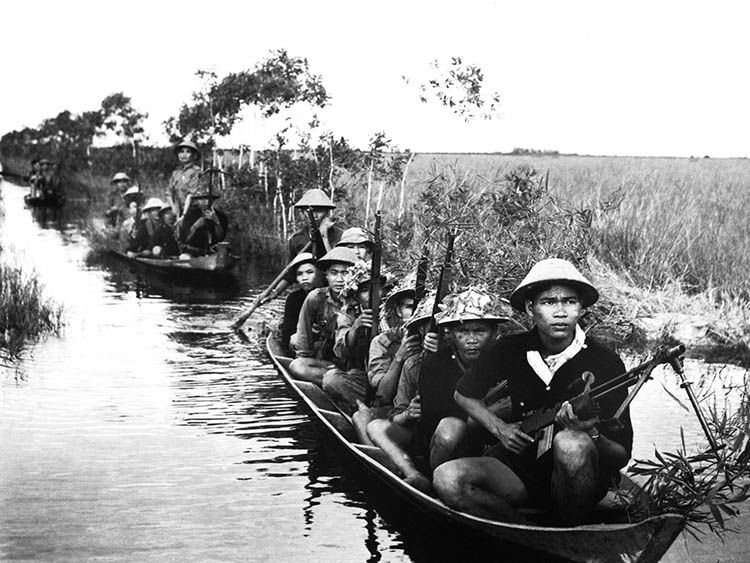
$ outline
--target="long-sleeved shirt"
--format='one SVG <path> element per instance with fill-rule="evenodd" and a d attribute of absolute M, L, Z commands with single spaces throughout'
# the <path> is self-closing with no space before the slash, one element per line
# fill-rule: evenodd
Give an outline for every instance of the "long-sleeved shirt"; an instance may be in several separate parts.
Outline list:
<path fill-rule="evenodd" d="M 343 363 L 337 360 L 333 351 L 337 316 L 343 305 L 343 301 L 327 287 L 312 290 L 306 297 L 301 309 L 297 325 L 297 346 L 296 353 L 297 357 L 308 357 L 329 360 L 343 368 Z"/>
<path fill-rule="evenodd" d="M 178 167 L 171 175 L 168 188 L 171 199 L 176 208 L 175 212 L 178 217 L 182 215 L 185 199 L 188 193 L 199 194 L 202 185 L 201 180 L 201 168 L 192 162 L 185 166 Z"/>
<path fill-rule="evenodd" d="M 353 341 L 351 345 L 347 345 L 346 339 L 360 313 L 360 308 L 358 304 L 354 302 L 347 302 L 338 314 L 335 335 L 334 353 L 338 359 L 345 363 L 347 370 L 352 369 L 358 369 L 364 371 L 366 365 L 369 346 L 369 330 L 363 327 L 359 328 L 354 336 Z"/>
<path fill-rule="evenodd" d="M 379 333 L 370 343 L 367 367 L 369 382 L 373 388 L 377 388 L 390 369 L 391 365 L 400 346 L 403 335 L 403 329 L 399 327 Z"/>

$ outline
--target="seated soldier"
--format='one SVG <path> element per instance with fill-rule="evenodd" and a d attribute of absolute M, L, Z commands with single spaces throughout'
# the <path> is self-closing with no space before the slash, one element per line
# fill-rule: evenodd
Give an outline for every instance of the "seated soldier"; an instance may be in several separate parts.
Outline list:
<path fill-rule="evenodd" d="M 344 304 L 342 293 L 348 269 L 356 263 L 356 257 L 349 248 L 334 248 L 315 264 L 324 273 L 329 286 L 310 291 L 301 307 L 296 333 L 296 358 L 290 363 L 289 370 L 294 377 L 323 386 L 324 373 L 336 367 L 336 358 L 333 351 L 337 316 Z"/>
<path fill-rule="evenodd" d="M 368 433 L 373 442 L 386 453 L 405 480 L 420 490 L 430 490 L 430 481 L 417 466 L 410 453 L 429 459 L 429 467 L 433 469 L 445 461 L 457 455 L 459 447 L 463 446 L 468 436 L 464 413 L 455 402 L 453 396 L 456 382 L 469 371 L 483 349 L 494 341 L 497 325 L 504 318 L 497 314 L 498 308 L 489 295 L 473 289 L 450 295 L 443 300 L 444 308 L 435 318 L 439 327 L 446 330 L 446 345 L 423 360 L 418 373 L 403 373 L 393 413 L 389 420 L 373 420 L 368 427 Z"/>
<path fill-rule="evenodd" d="M 369 348 L 373 318 L 372 311 L 369 307 L 371 278 L 370 264 L 360 260 L 348 271 L 344 286 L 345 303 L 338 316 L 337 322 L 334 352 L 344 366 L 335 368 L 324 374 L 323 389 L 336 400 L 337 404 L 348 414 L 352 414 L 358 407 L 358 401 L 365 402 L 368 392 L 368 377 L 365 367 Z M 385 276 L 381 276 L 380 282 L 381 286 L 385 281 Z"/>
<path fill-rule="evenodd" d="M 143 216 L 140 222 L 136 227 L 135 234 L 128 247 L 127 254 L 130 257 L 151 257 L 154 244 L 154 237 L 159 225 L 158 213 L 164 205 L 160 198 L 151 197 L 142 208 Z"/>
<path fill-rule="evenodd" d="M 293 350 L 296 348 L 296 338 L 292 337 L 295 334 L 302 306 L 307 296 L 314 287 L 318 272 L 313 255 L 309 253 L 299 253 L 289 265 L 289 271 L 294 273 L 299 287 L 288 294 L 285 303 L 283 320 L 279 328 L 279 336 L 285 348 Z"/>
<path fill-rule="evenodd" d="M 185 200 L 185 211 L 179 221 L 178 236 L 182 252 L 185 258 L 205 255 L 209 253 L 214 245 L 224 240 L 226 236 L 228 227 L 228 218 L 226 214 L 214 208 L 214 202 L 219 196 L 198 195 L 188 194 Z"/>
<path fill-rule="evenodd" d="M 171 204 L 165 203 L 158 212 L 159 224 L 153 237 L 152 242 L 152 253 L 155 258 L 176 258 L 180 254 L 178 242 L 175 236 L 176 222 L 176 217 Z"/>
<path fill-rule="evenodd" d="M 49 199 L 63 196 L 65 191 L 65 180 L 56 173 L 56 163 L 47 159 L 42 159 L 39 161 L 40 169 L 40 174 L 37 183 L 37 190 L 41 192 L 39 195 L 45 199 Z"/>
<path fill-rule="evenodd" d="M 27 178 L 26 178 L 30 186 L 30 193 L 29 195 L 33 198 L 41 196 L 41 189 L 39 186 L 39 182 L 41 177 L 40 166 L 40 159 L 36 157 L 30 161 L 31 170 L 29 174 Z"/>
<path fill-rule="evenodd" d="M 123 197 L 126 213 L 124 220 L 121 223 L 117 232 L 117 238 L 119 239 L 120 247 L 123 251 L 127 251 L 135 237 L 136 233 L 136 226 L 138 223 L 139 208 L 142 194 L 137 186 L 133 186 L 124 193 Z"/>
<path fill-rule="evenodd" d="M 351 227 L 342 232 L 341 238 L 335 246 L 344 246 L 354 250 L 359 260 L 370 261 L 372 257 L 373 243 L 370 237 L 366 231 L 359 227 Z"/>
<path fill-rule="evenodd" d="M 483 517 L 514 521 L 520 518 L 514 508 L 529 505 L 551 506 L 564 525 L 580 524 L 606 492 L 610 481 L 629 460 L 632 444 L 632 429 L 628 411 L 622 418 L 623 428 L 618 431 L 598 430 L 598 416 L 581 420 L 567 400 L 571 395 L 571 385 L 580 382 L 583 372 L 592 372 L 598 386 L 625 371 L 621 358 L 585 334 L 578 323 L 584 309 L 597 301 L 598 291 L 570 262 L 558 259 L 547 259 L 536 264 L 512 294 L 510 300 L 513 308 L 527 313 L 536 325 L 530 331 L 506 337 L 484 352 L 471 373 L 460 380 L 456 388 L 456 402 L 498 440 L 500 445 L 489 451 L 487 456 L 454 460 L 440 466 L 434 473 L 434 485 L 441 499 L 450 507 Z M 480 399 L 489 388 L 502 378 L 508 380 L 513 415 L 506 420 L 489 412 Z M 553 427 L 540 430 L 537 436 L 529 436 L 520 430 L 520 419 L 530 411 L 562 402 Z M 628 394 L 623 388 L 599 400 L 602 420 L 611 417 Z"/>

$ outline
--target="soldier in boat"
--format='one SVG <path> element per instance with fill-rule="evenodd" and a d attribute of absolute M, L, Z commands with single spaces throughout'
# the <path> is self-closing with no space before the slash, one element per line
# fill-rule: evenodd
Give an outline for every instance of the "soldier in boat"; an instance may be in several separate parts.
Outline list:
<path fill-rule="evenodd" d="M 140 190 L 138 186 L 130 186 L 122 196 L 125 206 L 125 217 L 120 226 L 117 232 L 117 237 L 120 242 L 120 246 L 123 251 L 127 251 L 136 235 L 136 231 L 139 220 L 140 206 L 143 194 Z"/>
<path fill-rule="evenodd" d="M 196 144 L 188 140 L 184 140 L 173 147 L 180 165 L 175 169 L 170 178 L 168 188 L 175 216 L 182 217 L 186 210 L 186 199 L 189 194 L 199 194 L 202 186 L 201 173 L 199 162 L 201 155 Z"/>
<path fill-rule="evenodd" d="M 228 216 L 222 211 L 216 208 L 214 202 L 220 197 L 215 195 L 200 195 L 188 194 L 185 200 L 185 213 L 179 220 L 177 229 L 181 252 L 181 257 L 186 258 L 205 255 L 211 252 L 212 247 L 226 238 L 229 222 Z"/>
<path fill-rule="evenodd" d="M 520 519 L 514 508 L 530 505 L 551 507 L 565 526 L 581 523 L 605 494 L 612 478 L 617 476 L 630 457 L 633 433 L 628 411 L 621 418 L 622 428 L 614 431 L 598 427 L 599 419 L 611 418 L 628 394 L 624 388 L 601 398 L 599 416 L 580 419 L 567 400 L 572 394 L 570 388 L 591 374 L 598 385 L 624 372 L 624 365 L 618 356 L 586 335 L 578 323 L 584 309 L 598 301 L 598 291 L 570 262 L 558 259 L 547 259 L 536 264 L 509 298 L 513 309 L 527 313 L 535 325 L 530 331 L 506 337 L 483 352 L 473 370 L 457 383 L 455 399 L 462 409 L 483 426 L 500 443 L 484 456 L 453 460 L 438 467 L 434 474 L 434 485 L 441 499 L 450 507 L 484 517 L 513 521 Z M 563 400 L 553 426 L 541 430 L 536 437 L 521 432 L 519 420 L 529 411 L 554 405 Z M 512 405 L 512 417 L 497 416 L 487 409 L 481 399 L 488 389 L 502 379 L 507 379 Z"/>
<path fill-rule="evenodd" d="M 165 204 L 159 198 L 151 197 L 144 205 L 142 209 L 143 217 L 139 224 L 137 225 L 135 234 L 127 251 L 128 257 L 151 257 L 154 244 L 154 237 L 160 225 L 158 214 Z"/>
<path fill-rule="evenodd" d="M 30 196 L 33 198 L 39 197 L 41 194 L 41 190 L 39 186 L 39 182 L 41 177 L 40 166 L 40 160 L 37 156 L 30 161 L 30 172 L 28 178 L 30 189 Z"/>
<path fill-rule="evenodd" d="M 460 448 L 466 446 L 470 437 L 464 414 L 452 396 L 456 381 L 469 372 L 483 350 L 495 340 L 498 324 L 508 318 L 500 315 L 499 303 L 484 291 L 469 289 L 462 292 L 446 296 L 443 302 L 443 309 L 436 317 L 437 325 L 445 331 L 447 344 L 423 360 L 418 370 L 411 369 L 402 373 L 394 406 L 388 420 L 379 419 L 371 422 L 367 428 L 371 440 L 387 454 L 405 480 L 420 490 L 430 490 L 430 480 L 424 475 L 447 460 L 460 455 Z M 426 460 L 418 465 L 410 453 Z"/>
<path fill-rule="evenodd" d="M 117 227 L 121 220 L 126 219 L 126 209 L 123 204 L 124 200 L 124 195 L 132 184 L 132 179 L 124 172 L 117 172 L 110 181 L 113 187 L 109 195 L 109 208 L 105 213 L 111 227 Z"/>
<path fill-rule="evenodd" d="M 347 271 L 357 261 L 354 252 L 347 248 L 338 247 L 333 249 L 315 263 L 319 269 L 324 272 L 328 286 L 312 290 L 305 299 L 300 312 L 296 333 L 296 358 L 290 364 L 289 369 L 294 377 L 315 383 L 322 387 L 325 373 L 341 364 L 333 353 L 337 316 L 344 304 L 343 292 Z"/>
<path fill-rule="evenodd" d="M 289 240 L 289 254 L 291 261 L 308 243 L 312 241 L 311 253 L 318 259 L 335 247 L 342 237 L 343 229 L 334 220 L 331 216 L 332 210 L 337 208 L 323 190 L 317 189 L 311 189 L 306 191 L 300 199 L 294 206 L 297 210 L 306 210 L 311 207 L 323 246 L 315 241 L 316 237 L 312 231 L 312 227 L 306 217 L 303 227 L 292 235 Z"/>
<path fill-rule="evenodd" d="M 372 257 L 373 246 L 373 242 L 367 231 L 360 227 L 351 227 L 343 231 L 341 238 L 335 246 L 344 246 L 354 250 L 359 260 L 370 261 Z"/>
<path fill-rule="evenodd" d="M 39 161 L 40 167 L 40 176 L 37 185 L 41 197 L 45 199 L 52 199 L 62 197 L 65 191 L 65 180 L 56 173 L 56 163 L 48 159 L 43 159 Z"/>
<path fill-rule="evenodd" d="M 161 258 L 165 259 L 178 257 L 180 253 L 179 246 L 175 235 L 176 225 L 176 218 L 172 206 L 166 202 L 158 212 L 158 226 L 154 234 L 152 241 L 152 253 L 155 258 Z"/>
<path fill-rule="evenodd" d="M 337 317 L 334 350 L 335 355 L 340 361 L 339 366 L 326 372 L 323 379 L 323 388 L 339 405 L 342 409 L 350 414 L 358 408 L 358 401 L 364 402 L 368 394 L 368 378 L 366 367 L 373 318 L 372 311 L 369 307 L 371 272 L 370 263 L 359 260 L 348 270 L 343 289 L 345 302 Z M 380 284 L 385 283 L 385 276 L 381 276 Z"/>
<path fill-rule="evenodd" d="M 289 271 L 294 273 L 298 288 L 288 294 L 285 303 L 283 320 L 279 328 L 279 337 L 285 349 L 296 350 L 296 339 L 295 335 L 301 309 L 306 297 L 314 289 L 318 273 L 312 253 L 305 252 L 297 255 L 289 266 Z"/>

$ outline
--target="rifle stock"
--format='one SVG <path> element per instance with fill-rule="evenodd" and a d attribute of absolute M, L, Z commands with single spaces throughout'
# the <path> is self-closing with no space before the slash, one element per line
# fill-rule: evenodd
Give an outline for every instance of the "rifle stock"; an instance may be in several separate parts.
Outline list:
<path fill-rule="evenodd" d="M 380 275 L 381 276 L 382 245 L 381 234 L 381 212 L 378 210 L 375 215 L 374 238 L 371 265 L 369 296 L 369 306 L 372 316 L 372 325 L 370 331 L 370 339 L 374 338 L 378 334 L 379 326 L 379 313 L 382 291 Z"/>

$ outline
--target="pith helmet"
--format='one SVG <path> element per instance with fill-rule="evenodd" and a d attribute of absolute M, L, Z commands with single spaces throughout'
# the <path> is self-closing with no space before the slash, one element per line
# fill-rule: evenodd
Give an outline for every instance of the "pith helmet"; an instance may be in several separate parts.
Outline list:
<path fill-rule="evenodd" d="M 335 247 L 318 260 L 316 264 L 318 268 L 324 271 L 328 269 L 333 263 L 343 263 L 352 266 L 358 261 L 356 254 L 353 250 L 347 247 Z"/>
<path fill-rule="evenodd" d="M 369 244 L 371 247 L 373 244 L 368 233 L 362 227 L 351 227 L 343 231 L 340 241 L 335 246 L 340 246 L 352 244 Z"/>
<path fill-rule="evenodd" d="M 296 269 L 301 265 L 306 263 L 310 263 L 315 265 L 315 259 L 312 253 L 307 252 L 303 252 L 296 255 L 294 259 L 290 263 L 288 269 L 289 272 L 296 273 Z"/>
<path fill-rule="evenodd" d="M 158 215 L 160 216 L 164 213 L 168 211 L 172 211 L 173 210 L 172 205 L 168 203 L 164 203 L 159 210 Z"/>
<path fill-rule="evenodd" d="M 179 152 L 179 149 L 185 147 L 191 149 L 196 155 L 200 155 L 200 151 L 197 145 L 193 142 L 189 140 L 185 139 L 179 143 L 174 146 L 174 151 L 175 153 Z"/>
<path fill-rule="evenodd" d="M 153 209 L 161 209 L 164 205 L 161 199 L 155 197 L 151 197 L 142 208 L 143 212 L 149 211 Z"/>
<path fill-rule="evenodd" d="M 112 177 L 111 181 L 112 183 L 120 181 L 126 181 L 130 182 L 132 180 L 131 179 L 126 173 L 122 172 L 118 172 Z"/>
<path fill-rule="evenodd" d="M 539 287 L 557 284 L 571 286 L 578 290 L 583 308 L 595 303 L 599 297 L 598 291 L 577 269 L 574 265 L 566 260 L 555 258 L 551 258 L 540 261 L 534 265 L 523 280 L 510 296 L 511 307 L 519 311 L 524 311 L 527 296 L 532 295 Z"/>
<path fill-rule="evenodd" d="M 314 207 L 335 209 L 336 207 L 324 191 L 320 189 L 310 189 L 305 192 L 298 202 L 295 203 L 294 208 L 301 208 Z"/>
<path fill-rule="evenodd" d="M 139 200 L 143 195 L 138 186 L 132 186 L 126 190 L 122 196 L 125 201 L 129 203 L 129 200 Z"/>
<path fill-rule="evenodd" d="M 407 330 L 409 330 L 423 323 L 428 322 L 432 317 L 432 311 L 434 307 L 435 298 L 436 294 L 434 290 L 428 293 L 418 304 L 411 318 L 404 325 Z"/>
<path fill-rule="evenodd" d="M 483 289 L 475 288 L 470 288 L 464 291 L 447 295 L 440 305 L 441 311 L 434 316 L 438 325 L 444 325 L 475 320 L 483 320 L 497 322 L 510 320 L 509 311 L 503 311 L 503 305 L 498 298 L 491 295 Z"/>

